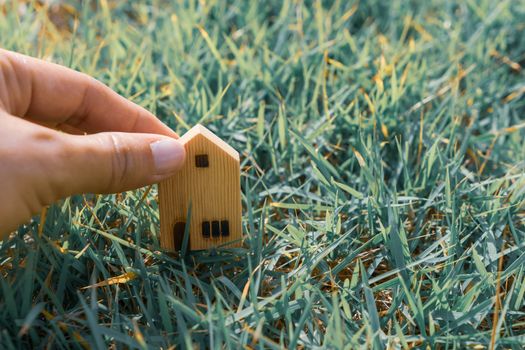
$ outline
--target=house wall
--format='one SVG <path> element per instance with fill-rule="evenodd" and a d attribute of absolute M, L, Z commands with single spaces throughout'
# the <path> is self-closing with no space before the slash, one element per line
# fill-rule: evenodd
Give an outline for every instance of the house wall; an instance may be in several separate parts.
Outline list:
<path fill-rule="evenodd" d="M 240 166 L 239 161 L 224 153 L 220 147 L 211 142 L 205 136 L 197 135 L 186 144 L 186 161 L 184 167 L 172 177 L 159 184 L 159 198 L 161 229 L 161 246 L 166 249 L 174 250 L 174 243 L 173 226 L 178 221 L 186 221 L 189 203 L 192 202 L 190 230 L 190 249 L 194 250 L 210 248 L 234 240 L 240 240 L 242 235 L 241 218 L 241 211 Z M 229 220 L 229 237 L 218 237 L 202 238 L 202 221 Z M 196 167 L 195 156 L 199 154 L 208 154 L 209 167 L 204 168 Z"/>

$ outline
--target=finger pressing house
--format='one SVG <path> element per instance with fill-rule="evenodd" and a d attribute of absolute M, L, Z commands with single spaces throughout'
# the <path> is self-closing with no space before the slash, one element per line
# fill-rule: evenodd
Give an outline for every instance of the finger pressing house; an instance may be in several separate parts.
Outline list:
<path fill-rule="evenodd" d="M 186 160 L 184 165 L 175 175 L 159 184 L 159 198 L 161 233 L 160 241 L 161 247 L 167 250 L 180 250 L 186 226 L 189 223 L 189 250 L 196 250 L 207 249 L 230 242 L 235 241 L 231 246 L 239 246 L 242 236 L 241 217 L 242 213 L 240 179 L 240 168 L 239 153 L 229 145 L 205 127 L 199 124 L 190 130 L 179 139 L 186 149 Z M 191 212 L 188 219 L 190 204 Z"/>

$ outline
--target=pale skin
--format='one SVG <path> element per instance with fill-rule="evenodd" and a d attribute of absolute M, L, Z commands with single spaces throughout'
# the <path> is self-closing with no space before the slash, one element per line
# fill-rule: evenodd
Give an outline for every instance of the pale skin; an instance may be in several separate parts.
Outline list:
<path fill-rule="evenodd" d="M 0 239 L 41 211 L 43 207 L 70 195 L 84 193 L 115 193 L 137 188 L 158 182 L 172 175 L 184 162 L 185 154 L 184 149 L 177 140 L 177 134 L 146 110 L 124 98 L 93 78 L 70 69 L 16 53 L 0 49 Z"/>

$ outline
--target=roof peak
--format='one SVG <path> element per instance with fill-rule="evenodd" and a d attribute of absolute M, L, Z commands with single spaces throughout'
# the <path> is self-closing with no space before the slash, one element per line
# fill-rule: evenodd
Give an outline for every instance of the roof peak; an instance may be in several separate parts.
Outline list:
<path fill-rule="evenodd" d="M 201 124 L 197 124 L 186 132 L 179 140 L 183 145 L 187 144 L 198 135 L 201 135 L 219 147 L 226 153 L 235 159 L 239 161 L 239 154 L 236 150 L 215 134 L 207 128 Z"/>

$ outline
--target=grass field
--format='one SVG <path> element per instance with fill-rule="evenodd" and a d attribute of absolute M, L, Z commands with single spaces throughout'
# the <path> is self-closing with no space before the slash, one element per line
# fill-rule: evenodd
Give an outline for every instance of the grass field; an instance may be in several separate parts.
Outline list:
<path fill-rule="evenodd" d="M 294 349 L 298 348 L 449 349 L 522 349 L 525 337 L 525 1 L 378 1 L 225 1 L 94 1 L 85 3 L 53 1 L 49 4 L 0 0 L 0 46 L 60 63 L 94 76 L 128 98 L 152 111 L 181 134 L 200 121 L 241 152 L 245 242 L 243 248 L 171 255 L 160 252 L 157 186 L 109 196 L 76 196 L 51 207 L 0 245 L 0 348 L 155 348 Z"/>

